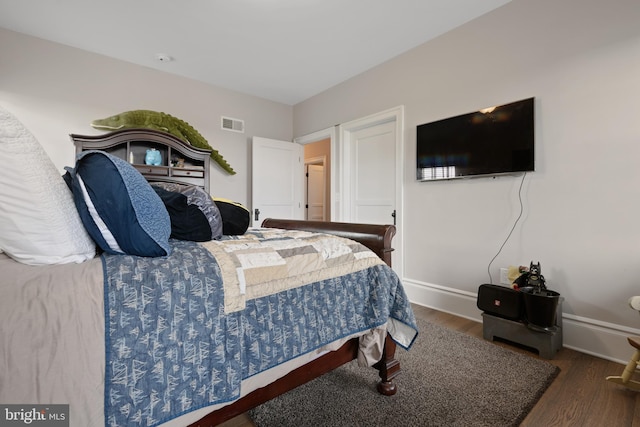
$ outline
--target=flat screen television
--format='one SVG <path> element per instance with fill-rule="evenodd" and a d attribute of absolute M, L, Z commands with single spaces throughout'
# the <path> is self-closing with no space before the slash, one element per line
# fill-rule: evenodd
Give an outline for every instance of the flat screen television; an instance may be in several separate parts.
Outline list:
<path fill-rule="evenodd" d="M 428 123 L 417 126 L 417 180 L 424 181 L 502 175 L 534 171 L 535 162 L 534 153 L 534 98 L 526 99 Z"/>

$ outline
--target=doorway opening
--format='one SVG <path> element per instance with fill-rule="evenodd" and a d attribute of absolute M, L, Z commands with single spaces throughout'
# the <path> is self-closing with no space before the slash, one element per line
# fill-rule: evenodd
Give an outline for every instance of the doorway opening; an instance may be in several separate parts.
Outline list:
<path fill-rule="evenodd" d="M 326 166 L 326 156 L 308 157 L 305 156 L 305 177 L 306 181 L 305 190 L 305 219 L 315 221 L 326 221 L 330 214 L 330 210 L 326 200 L 330 200 L 329 187 L 327 181 Z"/>
<path fill-rule="evenodd" d="M 306 202 L 305 217 L 308 220 L 314 220 L 327 221 L 331 216 L 331 173 L 331 167 L 330 163 L 331 153 L 331 141 L 328 137 L 318 141 L 303 145 L 304 154 L 305 174 L 305 198 Z"/>
<path fill-rule="evenodd" d="M 318 218 L 322 215 L 322 221 L 335 221 L 337 217 L 335 211 L 334 197 L 336 189 L 335 169 L 332 164 L 336 149 L 335 128 L 331 127 L 317 132 L 293 139 L 295 143 L 302 145 L 303 149 L 304 166 L 305 172 L 301 179 L 303 179 L 305 191 L 305 203 L 309 204 L 309 209 L 305 209 L 305 219 Z M 315 184 L 310 195 L 307 186 L 307 170 L 313 164 L 312 171 L 316 176 L 311 177 L 318 181 L 320 173 L 318 166 L 322 166 L 324 177 L 322 181 L 324 184 L 324 190 L 316 191 L 320 186 L 319 182 Z M 320 209 L 316 206 L 315 212 L 311 212 L 311 206 L 309 196 L 313 197 L 315 205 L 323 204 L 322 214 L 319 213 Z M 322 203 L 320 200 L 322 194 Z"/>

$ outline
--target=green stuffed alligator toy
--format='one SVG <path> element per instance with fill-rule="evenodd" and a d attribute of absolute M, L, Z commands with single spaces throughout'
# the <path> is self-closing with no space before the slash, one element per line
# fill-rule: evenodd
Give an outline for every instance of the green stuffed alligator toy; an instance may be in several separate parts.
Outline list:
<path fill-rule="evenodd" d="M 91 124 L 92 127 L 102 130 L 114 130 L 126 128 L 145 128 L 159 130 L 169 133 L 186 142 L 196 147 L 212 150 L 210 157 L 227 172 L 232 175 L 236 173 L 233 169 L 217 150 L 213 149 L 202 135 L 188 123 L 180 119 L 165 113 L 148 110 L 134 110 L 125 112 L 103 119 L 94 120 Z"/>

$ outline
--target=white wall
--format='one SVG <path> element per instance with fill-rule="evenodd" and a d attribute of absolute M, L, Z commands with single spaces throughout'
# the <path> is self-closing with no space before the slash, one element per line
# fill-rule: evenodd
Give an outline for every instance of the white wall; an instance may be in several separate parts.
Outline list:
<path fill-rule="evenodd" d="M 405 105 L 405 163 L 403 220 L 404 229 L 405 284 L 413 301 L 480 320 L 474 297 L 480 284 L 489 282 L 488 265 L 502 244 L 519 213 L 518 193 L 521 177 L 509 177 L 424 183 L 415 181 L 415 127 L 419 124 L 533 96 L 536 98 L 536 171 L 525 178 L 523 189 L 524 215 L 507 244 L 490 268 L 494 283 L 499 281 L 499 268 L 539 261 L 548 286 L 564 296 L 565 345 L 615 360 L 627 360 L 630 351 L 623 336 L 639 332 L 640 317 L 625 304 L 629 296 L 640 294 L 640 280 L 637 273 L 640 259 L 640 166 L 640 24 L 640 2 L 633 0 L 514 0 L 508 4 L 457 29 L 301 103 L 294 107 L 294 136 L 298 136 L 399 105 Z"/>
<path fill-rule="evenodd" d="M 238 173 L 232 177 L 212 162 L 212 194 L 238 201 L 248 206 L 250 201 L 250 138 L 254 135 L 277 139 L 292 140 L 292 107 L 220 88 L 58 44 L 0 29 L 0 104 L 17 116 L 36 136 L 61 172 L 64 166 L 73 166 L 75 154 L 73 145 L 68 137 L 69 133 L 91 134 L 102 133 L 89 127 L 92 120 L 135 109 L 146 109 L 165 112 L 189 122 L 207 139 L 211 146 L 218 150 Z M 245 134 L 220 130 L 220 115 L 245 120 Z"/>

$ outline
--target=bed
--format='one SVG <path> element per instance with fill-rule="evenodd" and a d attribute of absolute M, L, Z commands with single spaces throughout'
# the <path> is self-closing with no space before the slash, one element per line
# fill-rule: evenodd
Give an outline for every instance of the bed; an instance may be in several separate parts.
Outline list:
<path fill-rule="evenodd" d="M 395 356 L 396 343 L 409 349 L 417 334 L 415 319 L 401 284 L 390 266 L 394 226 L 270 219 L 240 235 L 221 235 L 198 241 L 150 238 L 157 224 L 168 219 L 149 206 L 148 186 L 159 183 L 199 189 L 209 197 L 209 151 L 194 148 L 167 133 L 145 129 L 127 129 L 103 135 L 71 135 L 80 159 L 65 178 L 79 216 L 93 241 L 106 245 L 97 256 L 64 255 L 73 262 L 38 258 L 32 263 L 16 250 L 20 240 L 0 239 L 0 288 L 4 297 L 0 300 L 0 402 L 4 404 L 69 404 L 71 426 L 126 425 L 199 426 L 216 425 L 352 360 L 374 366 L 380 373 L 379 393 L 391 395 L 397 391 L 392 379 L 401 371 Z M 100 191 L 114 191 L 113 197 L 145 193 L 129 211 L 147 210 L 152 219 L 149 232 L 142 224 L 120 224 L 130 236 L 143 236 L 113 247 L 120 230 L 109 239 L 97 220 L 110 221 L 114 218 L 95 217 L 103 198 L 92 196 L 92 178 Z M 126 183 L 121 189 L 106 178 L 106 164 Z M 160 164 L 146 164 L 144 155 L 150 150 L 161 152 Z M 217 233 L 213 223 L 224 219 L 211 216 L 198 206 L 209 224 L 212 237 Z M 143 190 L 125 182 L 133 168 L 144 183 L 136 181 Z M 82 169 L 81 158 L 94 161 Z M 64 248 L 77 244 L 77 234 Z M 149 242 L 140 250 L 140 240 Z M 151 256 L 148 250 L 161 251 Z"/>

